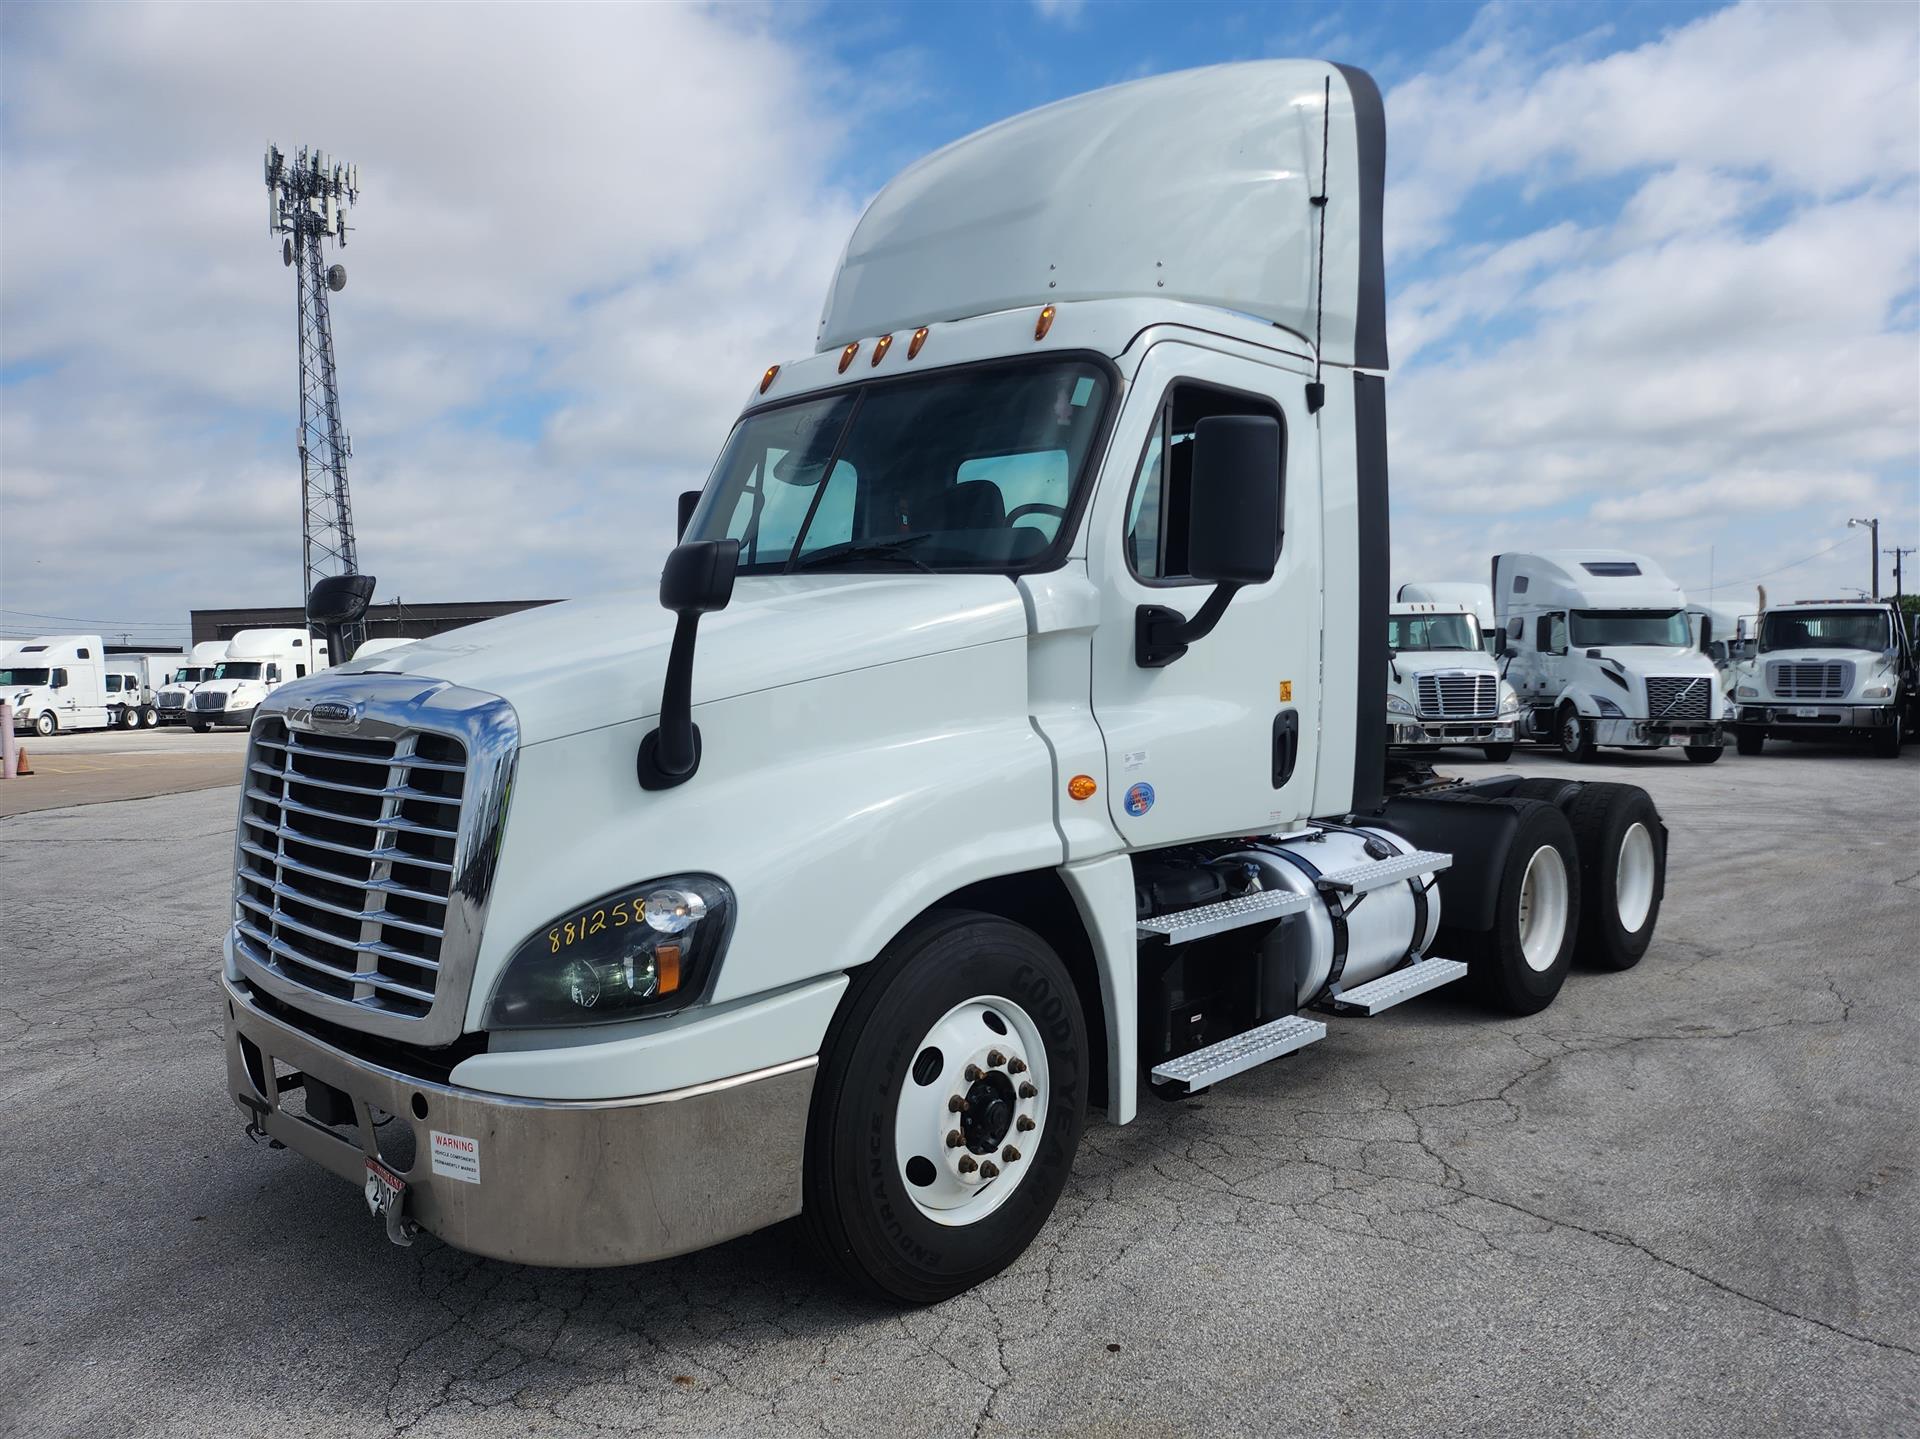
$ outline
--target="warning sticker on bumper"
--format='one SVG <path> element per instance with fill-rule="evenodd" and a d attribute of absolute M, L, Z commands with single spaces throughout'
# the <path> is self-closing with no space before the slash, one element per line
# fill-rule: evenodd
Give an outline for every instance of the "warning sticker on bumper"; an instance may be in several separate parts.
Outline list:
<path fill-rule="evenodd" d="M 477 1139 L 430 1130 L 431 1169 L 433 1174 L 469 1183 L 480 1183 L 480 1147 Z"/>

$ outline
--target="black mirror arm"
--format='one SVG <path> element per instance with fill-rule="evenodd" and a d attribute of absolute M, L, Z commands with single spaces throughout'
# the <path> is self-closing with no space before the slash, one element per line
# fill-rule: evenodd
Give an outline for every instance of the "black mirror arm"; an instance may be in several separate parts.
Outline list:
<path fill-rule="evenodd" d="M 657 790 L 674 787 L 690 778 L 698 768 L 701 747 L 698 728 L 691 720 L 691 681 L 699 615 L 696 611 L 678 615 L 668 661 L 657 728 L 642 741 L 638 761 L 639 780 L 644 789 Z"/>
<path fill-rule="evenodd" d="M 1212 632 L 1241 585 L 1237 582 L 1223 582 L 1218 584 L 1191 620 L 1167 606 L 1144 605 L 1136 607 L 1136 662 L 1140 668 L 1162 668 L 1184 655 L 1188 647 Z"/>

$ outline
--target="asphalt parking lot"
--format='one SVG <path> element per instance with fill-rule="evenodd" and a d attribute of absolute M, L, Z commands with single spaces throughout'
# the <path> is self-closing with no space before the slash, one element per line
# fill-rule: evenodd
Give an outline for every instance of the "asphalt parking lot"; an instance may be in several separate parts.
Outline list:
<path fill-rule="evenodd" d="M 1659 938 L 1635 972 L 1575 973 L 1554 1008 L 1528 1019 L 1495 1019 L 1438 995 L 1369 1021 L 1334 1020 L 1328 1041 L 1176 1106 L 1150 1102 L 1136 1125 L 1092 1128 L 1059 1212 L 1023 1261 L 979 1290 L 930 1311 L 898 1311 L 847 1296 L 813 1264 L 790 1225 L 660 1266 L 586 1273 L 530 1270 L 472 1258 L 431 1241 L 391 1248 L 355 1190 L 291 1155 L 248 1144 L 225 1093 L 214 987 L 236 798 L 231 786 L 1 819 L 0 1177 L 9 1261 L 0 1277 L 0 1433 L 24 1435 L 955 1434 L 1916 1434 L 1920 1419 L 1920 746 L 1896 762 L 1778 744 L 1766 756 L 1696 767 L 1670 754 L 1585 767 L 1583 777 L 1628 777 L 1650 788 L 1672 828 L 1672 869 Z M 1530 772 L 1572 772 L 1554 757 L 1522 757 Z"/>
<path fill-rule="evenodd" d="M 237 728 L 198 733 L 179 725 L 149 729 L 72 732 L 46 737 L 23 735 L 17 741 L 26 749 L 32 773 L 16 782 L 0 782 L 0 816 L 64 807 L 130 799 L 235 784 L 245 751 L 246 731 Z"/>

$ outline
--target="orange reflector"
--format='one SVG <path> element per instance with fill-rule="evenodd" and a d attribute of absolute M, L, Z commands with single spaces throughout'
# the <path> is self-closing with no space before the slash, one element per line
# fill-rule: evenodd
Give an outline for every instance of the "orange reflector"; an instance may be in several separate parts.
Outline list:
<path fill-rule="evenodd" d="M 1097 783 L 1090 775 L 1080 774 L 1073 777 L 1068 783 L 1068 792 L 1071 798 L 1077 801 L 1085 801 L 1097 792 Z"/>
<path fill-rule="evenodd" d="M 852 362 L 859 349 L 859 342 L 852 342 L 845 347 L 839 362 L 838 369 L 840 373 L 844 373 Z"/>
<path fill-rule="evenodd" d="M 876 343 L 876 347 L 871 360 L 871 365 L 877 367 L 888 351 L 893 340 L 893 336 L 889 334 L 880 337 Z"/>
<path fill-rule="evenodd" d="M 1041 311 L 1036 322 L 1034 337 L 1036 341 L 1043 340 L 1049 332 L 1055 316 L 1055 307 L 1047 304 Z"/>
<path fill-rule="evenodd" d="M 764 374 L 759 386 L 759 393 L 764 395 L 770 387 L 777 376 L 780 367 L 776 364 L 768 367 Z"/>
<path fill-rule="evenodd" d="M 658 992 L 663 994 L 677 990 L 680 980 L 681 949 L 678 944 L 664 943 L 656 946 L 655 955 L 658 974 Z"/>
<path fill-rule="evenodd" d="M 917 329 L 910 340 L 907 356 L 909 360 L 916 358 L 923 346 L 928 336 L 928 328 L 924 326 Z"/>

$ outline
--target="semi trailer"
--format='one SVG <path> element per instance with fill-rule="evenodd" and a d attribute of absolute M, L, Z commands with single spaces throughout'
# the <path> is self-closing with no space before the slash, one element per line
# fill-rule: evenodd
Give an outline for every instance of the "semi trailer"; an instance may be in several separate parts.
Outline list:
<path fill-rule="evenodd" d="M 1737 713 L 1734 742 L 1741 755 L 1761 755 L 1768 738 L 1808 740 L 1839 739 L 1866 744 L 1880 757 L 1896 758 L 1920 717 L 1920 682 L 1912 634 L 1899 609 L 1888 601 L 1804 601 L 1770 608 L 1759 617 L 1757 653 L 1739 669 L 1734 696 Z"/>
<path fill-rule="evenodd" d="M 798 1216 L 827 1260 L 855 1283 L 906 1304 L 950 1297 L 1012 1263 L 1048 1220 L 1093 1112 L 1112 1125 L 1285 1056 L 1331 1063 L 1343 1027 L 1450 984 L 1509 1014 L 1549 1005 L 1574 962 L 1627 970 L 1648 951 L 1664 891 L 1666 828 L 1638 787 L 1496 777 L 1462 784 L 1389 759 L 1384 687 L 1389 589 L 1380 95 L 1364 71 L 1316 62 L 1268 61 L 1142 79 L 1014 118 L 915 163 L 877 195 L 849 240 L 810 354 L 765 368 L 699 494 L 685 498 L 657 590 L 557 605 L 463 629 L 274 689 L 251 720 L 223 977 L 228 1085 L 248 1128 L 358 1185 L 387 1239 L 407 1245 L 422 1229 L 473 1253 L 544 1266 L 622 1265 L 688 1252 Z"/>
<path fill-rule="evenodd" d="M 1389 613 L 1387 705 L 1390 743 L 1403 749 L 1429 749 L 1445 746 L 1477 746 L 1495 763 L 1511 758 L 1520 708 L 1516 692 L 1499 673 L 1494 657 L 1481 647 L 1477 614 L 1455 603 L 1395 603 Z"/>

